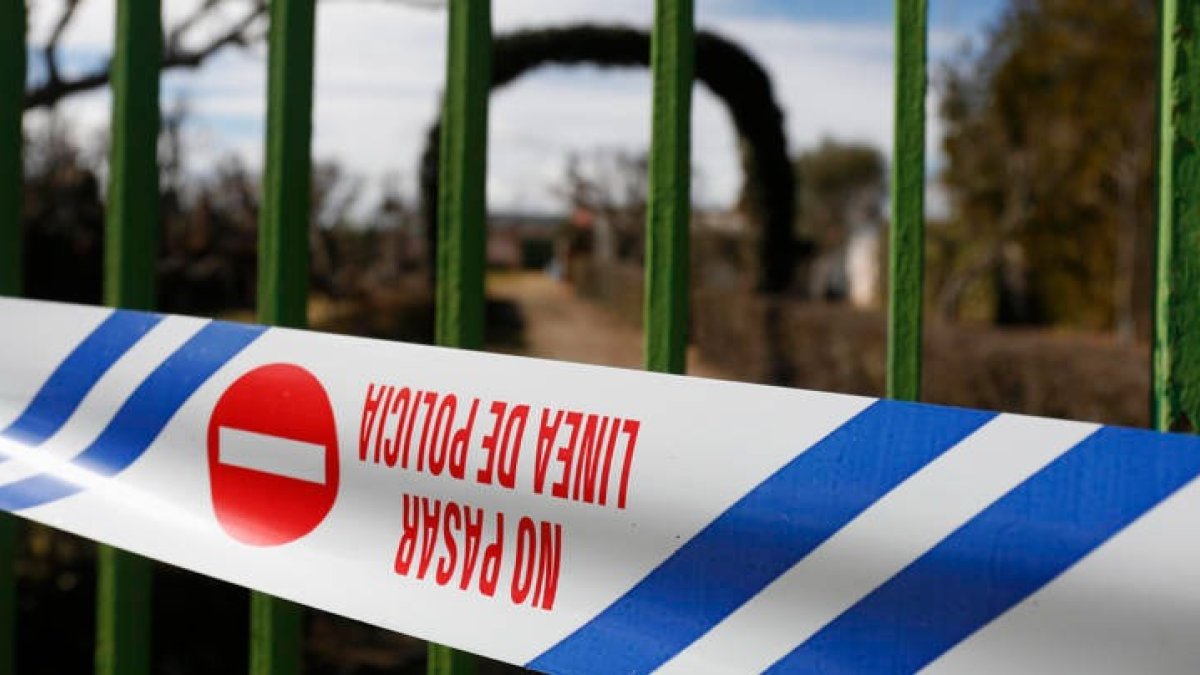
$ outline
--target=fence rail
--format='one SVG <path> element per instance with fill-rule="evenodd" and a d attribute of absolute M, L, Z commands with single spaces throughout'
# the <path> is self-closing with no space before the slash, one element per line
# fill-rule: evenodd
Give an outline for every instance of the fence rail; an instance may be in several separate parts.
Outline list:
<path fill-rule="evenodd" d="M 22 265 L 22 236 L 21 228 L 23 204 L 22 129 L 22 112 L 26 67 L 26 20 L 24 0 L 2 0 L 0 4 L 0 295 L 19 295 L 21 291 Z M 11 675 L 15 672 L 16 585 L 14 562 L 18 548 L 19 521 L 14 515 L 2 514 L 0 518 L 0 675 Z"/>
<path fill-rule="evenodd" d="M 1162 0 L 1157 284 L 1154 353 L 1154 420 L 1161 429 L 1200 421 L 1200 157 L 1200 108 L 1197 63 L 1200 52 L 1200 1 Z M 482 349 L 486 151 L 491 45 L 490 0 L 450 0 L 447 71 L 442 125 L 440 218 L 438 228 L 436 337 L 439 344 L 468 349 Z M 263 323 L 299 327 L 306 319 L 315 0 L 272 0 L 270 10 L 268 104 L 259 268 L 259 318 Z M 694 45 L 693 0 L 657 0 L 652 44 L 653 122 L 648 194 L 645 335 L 647 369 L 684 372 L 688 300 L 689 147 Z M 158 0 L 117 0 L 104 300 L 114 306 L 150 310 L 154 298 L 153 265 L 159 219 L 155 132 L 159 122 L 160 6 Z M 895 0 L 896 75 L 889 300 L 888 395 L 915 400 L 920 394 L 925 150 L 927 0 Z M 25 0 L 0 0 L 0 294 L 19 295 L 22 272 L 22 201 L 21 126 L 26 67 Z M 100 555 L 96 672 L 142 674 L 150 670 L 150 562 L 110 548 Z M 301 607 L 256 593 L 252 599 L 251 671 L 257 675 L 283 675 L 300 670 Z M 16 519 L 0 514 L 0 675 L 14 673 Z M 465 673 L 474 670 L 473 656 L 431 645 L 430 673 Z"/>

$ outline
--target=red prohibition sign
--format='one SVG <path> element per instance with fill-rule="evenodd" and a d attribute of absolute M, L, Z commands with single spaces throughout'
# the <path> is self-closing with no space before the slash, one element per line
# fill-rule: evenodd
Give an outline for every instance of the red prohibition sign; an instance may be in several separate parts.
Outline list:
<path fill-rule="evenodd" d="M 322 385 L 310 372 L 298 366 L 280 363 L 258 367 L 237 379 L 218 400 L 210 419 L 207 436 L 208 462 L 212 500 L 218 522 L 229 535 L 242 543 L 259 546 L 275 546 L 295 541 L 317 527 L 332 508 L 338 491 L 339 469 L 337 434 L 332 406 Z"/>

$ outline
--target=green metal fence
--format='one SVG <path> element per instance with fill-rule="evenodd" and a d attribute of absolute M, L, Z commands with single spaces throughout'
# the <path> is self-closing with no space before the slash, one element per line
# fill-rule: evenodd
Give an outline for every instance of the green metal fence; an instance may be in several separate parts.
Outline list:
<path fill-rule="evenodd" d="M 1200 414 L 1200 137 L 1200 0 L 1162 0 L 1157 282 L 1153 369 L 1153 418 L 1160 429 L 1190 427 Z M 490 0 L 450 0 L 448 54 L 443 116 L 436 331 L 438 344 L 469 349 L 482 349 L 486 144 L 491 49 Z M 306 323 L 315 0 L 271 0 L 266 157 L 259 245 L 259 320 L 265 323 L 301 327 Z M 693 62 L 693 0 L 657 0 L 652 46 L 653 118 L 646 256 L 645 351 L 647 369 L 683 373 L 687 338 L 690 121 Z M 118 0 L 112 84 L 113 99 L 106 245 L 105 302 L 114 306 L 151 310 L 154 296 L 153 274 L 159 216 L 155 133 L 159 124 L 158 92 L 162 45 L 159 0 Z M 927 0 L 896 0 L 896 75 L 889 294 L 888 396 L 918 399 L 921 379 Z M 0 294 L 20 294 L 22 181 L 21 126 L 26 67 L 25 0 L 0 0 Z M 106 675 L 150 672 L 150 562 L 104 546 L 99 557 L 95 670 Z M 251 602 L 251 673 L 282 675 L 300 671 L 302 608 L 255 592 Z M 0 675 L 14 673 L 16 519 L 0 513 Z M 430 673 L 469 673 L 476 667 L 473 656 L 438 646 L 430 646 Z"/>

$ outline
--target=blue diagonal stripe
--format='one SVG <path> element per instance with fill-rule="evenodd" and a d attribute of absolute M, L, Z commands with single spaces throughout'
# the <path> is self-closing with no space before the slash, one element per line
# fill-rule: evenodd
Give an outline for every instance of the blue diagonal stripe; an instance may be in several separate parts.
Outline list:
<path fill-rule="evenodd" d="M 115 475 L 129 466 L 143 454 L 178 410 L 199 387 L 220 368 L 265 331 L 264 327 L 213 322 L 206 325 L 154 370 L 134 391 L 94 442 L 72 461 L 79 466 L 103 476 Z M 80 486 L 51 474 L 42 474 L 0 487 L 0 508 L 10 511 L 25 509 L 69 496 L 79 491 Z"/>
<path fill-rule="evenodd" d="M 529 664 L 532 669 L 556 673 L 645 673 L 657 668 L 719 623 L 884 495 L 991 419 L 990 413 L 880 400 L 803 452 L 739 500 L 603 612 Z"/>
<path fill-rule="evenodd" d="M 775 664 L 768 673 L 911 673 L 917 671 L 1044 586 L 1160 502 L 1200 474 L 1200 438 L 1107 427 L 1098 431 L 1004 496 Z"/>
<path fill-rule="evenodd" d="M 98 381 L 121 357 L 163 318 L 159 315 L 115 310 L 73 350 L 52 373 L 20 416 L 0 433 L 5 437 L 28 446 L 38 446 L 58 431 L 66 422 Z M 0 462 L 7 458 L 0 454 Z"/>

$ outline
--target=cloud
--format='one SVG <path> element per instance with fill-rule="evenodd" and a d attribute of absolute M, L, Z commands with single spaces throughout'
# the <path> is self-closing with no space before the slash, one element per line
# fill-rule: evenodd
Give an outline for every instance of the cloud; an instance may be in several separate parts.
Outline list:
<path fill-rule="evenodd" d="M 418 9 L 390 2 L 319 2 L 313 147 L 315 158 L 339 160 L 350 172 L 372 181 L 390 172 L 404 175 L 411 195 L 427 129 L 437 112 L 444 67 L 445 13 L 441 10 Z M 793 153 L 827 136 L 871 142 L 887 152 L 892 130 L 892 28 L 878 23 L 792 20 L 775 15 L 741 13 L 728 0 L 699 0 L 698 24 L 739 41 L 767 67 L 784 112 Z M 491 101 L 489 177 L 490 206 L 498 210 L 559 208 L 552 186 L 561 182 L 568 155 L 600 147 L 642 151 L 648 146 L 651 88 L 646 72 L 552 68 L 538 71 L 497 93 Z M 203 170 L 228 152 L 238 154 L 252 167 L 261 166 L 266 60 L 262 47 L 227 51 L 197 72 L 174 72 L 163 81 L 164 98 L 185 97 L 192 115 L 188 130 L 195 168 Z M 729 205 L 735 200 L 742 180 L 736 141 L 728 114 L 714 96 L 698 88 L 693 113 L 693 158 L 702 177 L 695 195 L 703 205 Z M 494 24 L 498 33 L 520 27 L 560 25 L 588 21 L 650 26 L 653 3 L 643 0 L 501 0 L 494 3 Z M 66 42 L 71 49 L 99 51 L 111 50 L 112 0 L 85 0 Z M 107 120 L 108 96 L 97 94 L 71 99 L 63 111 L 82 125 L 102 126 Z M 54 15 L 52 3 L 36 3 L 31 26 L 32 41 L 44 40 Z M 961 31 L 937 29 L 931 33 L 931 52 L 950 51 L 969 35 Z M 187 12 L 198 0 L 166 1 L 168 25 Z M 941 129 L 931 116 L 930 151 L 935 152 Z M 219 20 L 204 30 L 218 30 Z"/>

